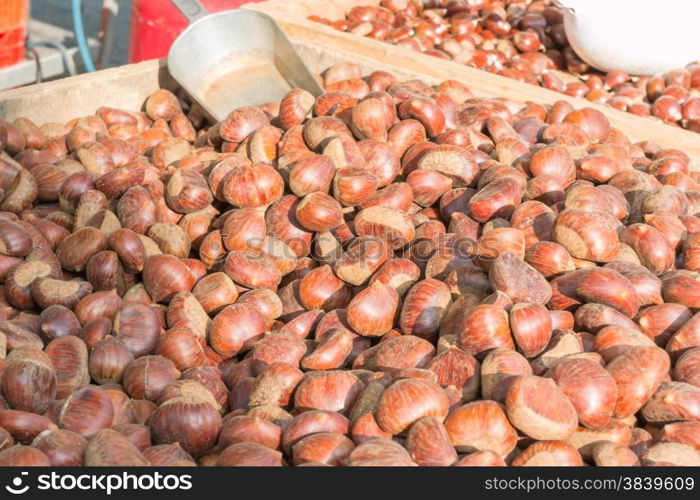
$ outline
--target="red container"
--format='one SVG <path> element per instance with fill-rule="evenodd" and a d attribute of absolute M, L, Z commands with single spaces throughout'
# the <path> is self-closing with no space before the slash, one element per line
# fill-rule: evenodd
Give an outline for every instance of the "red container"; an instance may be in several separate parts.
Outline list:
<path fill-rule="evenodd" d="M 25 59 L 25 41 L 29 7 L 28 0 L 0 0 L 0 68 L 11 66 Z"/>
<path fill-rule="evenodd" d="M 132 6 L 131 35 L 129 61 L 134 62 L 165 57 L 170 47 L 177 37 L 187 27 L 187 22 L 183 15 L 175 8 L 169 0 L 133 0 Z M 251 3 L 251 0 L 200 0 L 210 12 L 218 12 L 236 8 L 246 3 Z"/>

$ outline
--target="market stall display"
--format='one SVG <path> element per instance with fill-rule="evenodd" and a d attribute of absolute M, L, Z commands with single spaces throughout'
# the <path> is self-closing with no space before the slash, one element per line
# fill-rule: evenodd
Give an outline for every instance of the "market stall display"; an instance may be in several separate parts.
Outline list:
<path fill-rule="evenodd" d="M 511 80 L 417 54 L 295 20 L 280 23 L 326 92 L 317 97 L 294 88 L 280 100 L 232 109 L 220 123 L 211 123 L 156 60 L 0 94 L 0 190 L 0 339 L 7 354 L 2 361 L 0 425 L 4 439 L 0 465 L 700 465 L 698 390 L 699 201 L 698 146 L 695 134 Z"/>

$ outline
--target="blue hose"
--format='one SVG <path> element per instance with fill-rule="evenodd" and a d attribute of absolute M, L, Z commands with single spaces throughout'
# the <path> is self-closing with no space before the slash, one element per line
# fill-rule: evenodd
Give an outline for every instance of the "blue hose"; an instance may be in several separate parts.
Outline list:
<path fill-rule="evenodd" d="M 75 35 L 78 45 L 79 51 L 87 72 L 94 72 L 96 69 L 90 53 L 85 34 L 83 23 L 81 5 L 81 0 L 72 0 L 72 11 Z"/>

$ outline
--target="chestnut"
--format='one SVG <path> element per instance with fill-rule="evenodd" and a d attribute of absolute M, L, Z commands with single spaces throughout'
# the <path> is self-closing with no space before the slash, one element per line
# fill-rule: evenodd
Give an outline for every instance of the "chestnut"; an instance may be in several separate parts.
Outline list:
<path fill-rule="evenodd" d="M 294 407 L 301 411 L 318 410 L 334 411 L 343 414 L 347 413 L 352 407 L 364 385 L 360 379 L 351 372 L 333 371 L 316 371 L 307 373 L 297 387 L 294 396 Z"/>
<path fill-rule="evenodd" d="M 595 352 L 599 353 L 607 363 L 630 348 L 634 346 L 654 346 L 653 341 L 639 332 L 636 328 L 628 328 L 615 325 L 610 325 L 601 329 L 596 335 L 593 341 L 593 348 Z"/>
<path fill-rule="evenodd" d="M 665 442 L 676 442 L 693 446 L 697 451 L 698 447 L 697 438 L 698 422 L 677 422 L 664 425 L 660 435 L 660 441 Z"/>
<path fill-rule="evenodd" d="M 147 99 L 145 105 L 145 110 L 149 118 L 153 120 L 162 119 L 169 121 L 174 118 L 177 113 L 181 112 L 180 105 L 176 96 L 171 92 L 165 89 L 159 89 L 150 95 Z"/>
<path fill-rule="evenodd" d="M 220 414 L 217 409 L 205 400 L 191 396 L 181 396 L 166 401 L 158 407 L 151 418 L 150 425 L 154 438 L 160 444 L 178 442 L 182 449 L 194 456 L 199 456 L 210 450 L 214 445 L 222 425 Z"/>
<path fill-rule="evenodd" d="M 393 288 L 380 282 L 375 282 L 354 297 L 347 306 L 347 321 L 351 328 L 360 335 L 371 336 L 381 336 L 392 327 L 399 305 L 399 296 Z"/>
<path fill-rule="evenodd" d="M 112 327 L 112 323 L 109 319 L 101 317 L 87 322 L 81 329 L 77 335 L 85 342 L 89 352 L 94 348 L 95 344 L 110 334 Z"/>
<path fill-rule="evenodd" d="M 174 224 L 164 223 L 157 223 L 149 228 L 148 235 L 158 246 L 163 253 L 175 256 L 182 259 L 189 257 L 191 246 L 191 241 L 189 236 L 182 227 Z"/>
<path fill-rule="evenodd" d="M 181 214 L 189 214 L 206 208 L 213 201 L 213 195 L 204 177 L 196 171 L 191 169 L 179 169 L 170 177 L 165 188 L 164 196 L 167 206 L 174 211 Z M 181 147 L 188 151 L 189 147 L 183 139 L 171 139 L 179 142 Z M 161 146 L 167 141 L 163 140 L 157 147 Z M 156 156 L 159 151 L 155 150 L 152 155 Z M 167 161 L 173 160 L 170 157 Z"/>
<path fill-rule="evenodd" d="M 73 335 L 53 339 L 46 347 L 45 351 L 52 363 L 56 372 L 57 386 L 56 397 L 59 399 L 64 399 L 74 392 L 79 386 L 89 383 L 90 377 L 88 370 L 88 353 L 86 345 L 83 340 Z"/>
<path fill-rule="evenodd" d="M 523 195 L 524 188 L 518 181 L 508 177 L 502 177 L 496 179 L 482 187 L 469 201 L 469 215 L 479 222 L 484 223 L 492 219 L 500 217 L 509 217 L 520 202 Z"/>
<path fill-rule="evenodd" d="M 427 339 L 433 339 L 439 328 L 442 320 L 451 302 L 451 293 L 445 284 L 435 279 L 426 279 L 415 284 L 409 291 L 404 300 L 400 315 L 399 323 L 401 330 L 404 334 L 416 336 Z"/>
<path fill-rule="evenodd" d="M 92 286 L 90 283 L 78 280 L 70 281 L 65 281 L 45 276 L 47 277 L 38 277 L 31 282 L 31 297 L 39 307 L 46 308 L 56 305 L 60 305 L 73 310 L 78 320 L 81 321 L 78 306 L 82 303 L 85 308 L 90 301 L 82 302 L 92 295 Z"/>
<path fill-rule="evenodd" d="M 32 466 L 48 466 L 52 465 L 48 456 L 37 448 L 29 446 L 19 445 L 15 445 L 0 451 L 0 465 L 5 466 L 21 466 L 25 467 Z"/>
<path fill-rule="evenodd" d="M 28 234 L 18 225 L 6 220 L 0 220 L 0 233 L 2 236 L 0 239 L 0 253 L 4 255 L 11 256 L 21 257 L 28 254 L 32 247 L 32 243 Z"/>
<path fill-rule="evenodd" d="M 110 383 L 119 383 L 126 368 L 135 357 L 127 347 L 125 343 L 118 339 L 111 336 L 108 336 L 103 339 L 95 343 L 89 355 L 88 364 L 89 373 L 92 379 L 101 384 Z"/>
<path fill-rule="evenodd" d="M 290 189 L 296 196 L 303 197 L 311 193 L 318 191 L 328 193 L 332 184 L 336 171 L 335 166 L 330 158 L 324 155 L 312 155 L 300 159 L 292 163 L 289 167 L 289 175 L 288 182 Z"/>
<path fill-rule="evenodd" d="M 124 436 L 118 432 L 111 429 L 102 429 L 93 436 L 88 442 L 85 451 L 84 465 L 89 466 L 145 466 L 149 464 L 139 449 L 134 445 Z"/>
<path fill-rule="evenodd" d="M 112 425 L 114 411 L 111 400 L 103 388 L 96 386 L 86 385 L 81 387 L 67 397 L 60 412 L 59 421 L 61 428 L 72 431 L 84 437 L 88 438 L 96 434 L 102 429 L 106 429 Z"/>
<path fill-rule="evenodd" d="M 419 337 L 411 335 L 392 336 L 388 333 L 382 338 L 382 342 L 371 349 L 366 349 L 358 355 L 353 363 L 353 368 L 376 369 L 394 375 L 403 370 L 414 368 L 426 368 L 435 355 L 435 347 L 428 341 Z"/>
<path fill-rule="evenodd" d="M 560 441 L 539 441 L 534 443 L 513 459 L 512 466 L 583 466 L 582 457 L 574 447 L 567 443 Z"/>
<path fill-rule="evenodd" d="M 155 445 L 142 450 L 142 454 L 149 462 L 151 466 L 195 466 L 196 464 L 190 455 L 182 449 L 178 443 L 173 444 Z"/>
<path fill-rule="evenodd" d="M 659 465 L 682 466 L 697 466 L 700 462 L 700 454 L 695 449 L 688 445 L 679 443 L 656 443 L 644 451 L 641 455 L 640 459 L 643 465 L 650 466 Z"/>
<path fill-rule="evenodd" d="M 8 409 L 0 411 L 0 425 L 10 434 L 12 439 L 17 442 L 29 444 L 41 433 L 48 430 L 54 430 L 58 427 L 48 417 L 29 412 Z"/>
<path fill-rule="evenodd" d="M 610 220 L 599 212 L 586 212 L 576 209 L 566 209 L 559 214 L 553 229 L 553 235 L 554 241 L 564 246 L 573 257 L 600 262 L 608 262 L 614 259 L 618 251 L 619 239 Z"/>
<path fill-rule="evenodd" d="M 84 453 L 88 441 L 82 436 L 71 431 L 63 429 L 55 429 L 43 431 L 33 440 L 32 445 L 44 453 L 49 459 L 52 466 L 82 466 Z"/>
<path fill-rule="evenodd" d="M 325 313 L 319 309 L 313 309 L 302 313 L 292 319 L 283 326 L 277 330 L 277 333 L 284 334 L 299 339 L 304 339 L 308 337 Z"/>
<path fill-rule="evenodd" d="M 349 429 L 349 422 L 345 417 L 337 413 L 328 411 L 315 410 L 302 413 L 295 417 L 289 424 L 283 433 L 282 442 L 283 447 L 287 453 L 291 452 L 293 446 L 300 440 L 307 436 L 320 432 L 331 432 L 342 435 L 347 433 Z"/>
<path fill-rule="evenodd" d="M 207 314 L 219 312 L 222 308 L 235 302 L 238 297 L 238 291 L 234 283 L 225 273 L 217 272 L 208 275 L 200 279 L 195 285 L 192 291 L 193 295 L 200 303 Z"/>
<path fill-rule="evenodd" d="M 515 302 L 521 302 L 537 304 L 546 304 L 551 298 L 552 294 L 550 285 L 535 269 L 511 252 L 503 252 L 492 262 L 489 274 L 489 280 L 492 288 L 497 291 L 502 291 Z"/>
<path fill-rule="evenodd" d="M 379 281 L 388 285 L 395 289 L 400 296 L 404 296 L 408 291 L 418 280 L 420 276 L 420 270 L 418 266 L 410 260 L 397 258 L 389 260 L 378 269 L 373 275 L 370 282 Z"/>
<path fill-rule="evenodd" d="M 695 386 L 682 382 L 663 382 L 642 409 L 642 414 L 646 421 L 656 423 L 663 423 L 681 420 L 696 420 L 696 402 L 698 397 L 700 397 L 700 390 Z"/>
<path fill-rule="evenodd" d="M 354 443 L 347 437 L 340 434 L 329 432 L 319 432 L 302 438 L 293 445 L 293 456 L 295 465 L 301 465 L 311 462 L 339 466 L 343 460 L 347 458 L 355 447 Z"/>
<path fill-rule="evenodd" d="M 385 438 L 377 438 L 358 445 L 347 458 L 345 464 L 349 466 L 413 466 L 417 465 L 411 458 L 409 454 L 402 446 L 395 442 Z"/>
<path fill-rule="evenodd" d="M 36 300 L 32 293 L 32 284 L 39 279 L 57 277 L 50 264 L 40 261 L 32 261 L 26 260 L 17 265 L 9 274 L 5 281 L 7 302 L 20 309 L 30 309 L 35 306 Z M 50 299 L 45 300 L 40 294 L 36 294 L 43 304 L 47 306 Z"/>
<path fill-rule="evenodd" d="M 635 453 L 628 447 L 617 443 L 604 442 L 600 442 L 593 447 L 592 456 L 594 463 L 598 466 L 636 466 L 640 465 L 639 459 Z"/>
<path fill-rule="evenodd" d="M 446 419 L 444 425 L 451 442 L 456 449 L 462 452 L 485 451 L 492 451 L 501 457 L 508 455 L 515 447 L 517 440 L 517 433 L 506 417 L 502 408 L 496 403 L 492 401 L 476 401 L 462 406 L 450 413 Z"/>
<path fill-rule="evenodd" d="M 143 270 L 146 258 L 146 250 L 137 233 L 127 228 L 115 230 L 108 238 L 108 244 L 111 249 L 117 253 L 125 271 L 130 272 L 139 272 Z"/>
<path fill-rule="evenodd" d="M 234 166 L 222 181 L 222 191 L 224 199 L 232 205 L 243 208 L 250 207 L 264 207 L 280 199 L 284 189 L 284 182 L 280 174 L 269 165 L 261 163 Z"/>
<path fill-rule="evenodd" d="M 630 281 L 613 269 L 607 268 L 596 268 L 582 276 L 576 287 L 576 294 L 580 297 L 589 302 L 601 303 L 616 309 L 629 317 L 634 317 L 637 313 L 639 309 L 639 300 L 635 290 Z"/>
<path fill-rule="evenodd" d="M 441 387 L 433 382 L 421 379 L 402 379 L 395 382 L 383 392 L 377 404 L 375 416 L 380 427 L 391 434 L 399 434 L 410 426 L 417 420 L 423 417 L 435 417 L 442 419 L 447 416 L 448 406 L 447 396 Z"/>
<path fill-rule="evenodd" d="M 699 386 L 698 382 L 700 382 L 700 371 L 697 367 L 697 364 L 700 359 L 700 348 L 691 348 L 681 355 L 676 362 L 674 369 L 674 379 L 682 382 L 686 382 L 696 386 Z"/>
<path fill-rule="evenodd" d="M 632 329 L 640 329 L 635 322 L 617 310 L 603 304 L 587 303 L 577 308 L 574 319 L 577 326 L 582 329 L 591 333 L 595 333 L 608 326 L 617 326 Z"/>
<path fill-rule="evenodd" d="M 151 446 L 150 431 L 148 427 L 142 424 L 128 423 L 113 426 L 112 428 L 123 435 L 140 450 L 143 450 Z"/>
<path fill-rule="evenodd" d="M 52 362 L 48 355 L 36 348 L 30 346 L 14 348 L 7 359 L 8 363 L 2 374 L 2 393 L 12 409 L 42 414 L 47 410 L 50 403 L 55 397 L 57 386 L 56 373 Z"/>
<path fill-rule="evenodd" d="M 265 331 L 265 320 L 262 314 L 253 306 L 246 304 L 234 304 L 225 308 L 214 317 L 208 334 L 210 344 L 214 350 L 225 356 L 231 356 L 236 354 L 242 349 L 250 346 L 262 337 Z"/>
<path fill-rule="evenodd" d="M 437 382 L 443 387 L 453 386 L 461 390 L 462 400 L 467 401 L 475 399 L 479 395 L 480 383 L 480 366 L 477 360 L 471 355 L 455 346 L 452 346 L 431 360 L 427 368 L 437 375 Z"/>
<path fill-rule="evenodd" d="M 635 413 L 643 406 L 663 381 L 664 376 L 670 368 L 670 361 L 668 355 L 661 349 L 655 346 L 635 346 L 627 349 L 607 364 L 606 369 L 612 376 L 618 388 L 618 397 L 614 412 L 614 416 L 618 418 L 626 418 Z"/>
<path fill-rule="evenodd" d="M 406 447 L 414 461 L 420 465 L 425 466 L 445 466 L 450 465 L 456 461 L 457 455 L 443 424 L 440 420 L 433 417 L 425 417 L 412 425 L 407 436 L 406 443 Z"/>
<path fill-rule="evenodd" d="M 260 374 L 253 380 L 249 396 L 249 406 L 254 407 L 260 406 L 279 405 L 285 406 L 289 404 L 292 394 L 296 387 L 303 377 L 303 373 L 296 367 L 291 364 L 283 362 L 274 362 L 259 370 Z"/>
<path fill-rule="evenodd" d="M 600 429 L 606 427 L 610 422 L 617 399 L 618 389 L 614 379 L 605 369 L 595 362 L 586 359 L 564 358 L 561 362 L 557 363 L 547 374 L 560 388 L 564 394 L 572 403 L 577 411 L 580 423 L 592 429 Z"/>
<path fill-rule="evenodd" d="M 675 253 L 665 236 L 660 231 L 649 225 L 645 224 L 633 224 L 625 228 L 620 237 L 620 241 L 629 245 L 634 249 L 640 259 L 640 263 L 650 270 L 654 274 L 659 275 L 671 269 L 674 263 Z M 692 267 L 686 264 L 686 268 L 693 270 Z"/>
<path fill-rule="evenodd" d="M 511 349 L 515 347 L 511 334 L 508 313 L 502 308 L 495 305 L 483 304 L 465 311 L 464 314 L 454 319 L 457 337 L 456 345 L 480 359 L 491 349 L 502 347 Z"/>
<path fill-rule="evenodd" d="M 543 306 L 539 304 L 514 304 L 510 311 L 510 322 L 513 338 L 518 347 L 525 356 L 529 358 L 533 357 L 541 353 L 547 346 L 550 340 L 552 332 L 552 318 L 548 310 Z"/>
<path fill-rule="evenodd" d="M 578 417 L 575 407 L 559 388 L 552 380 L 530 375 L 526 375 L 515 379 L 508 390 L 505 402 L 507 415 L 513 425 L 530 437 L 539 440 L 562 440 L 567 438 L 577 429 Z"/>
<path fill-rule="evenodd" d="M 305 229 L 311 231 L 327 231 L 335 228 L 343 223 L 341 205 L 334 199 L 325 193 L 318 191 L 307 195 L 300 201 L 296 208 L 295 216 L 300 225 Z"/>
<path fill-rule="evenodd" d="M 280 109 L 279 118 L 280 124 L 283 130 L 287 130 L 294 126 L 302 123 L 314 105 L 314 98 L 310 93 L 300 89 L 293 89 L 283 97 L 280 103 Z"/>
<path fill-rule="evenodd" d="M 155 348 L 161 333 L 161 324 L 155 309 L 149 305 L 137 302 L 133 302 L 125 305 L 115 314 L 113 320 L 112 331 L 117 339 L 121 340 L 130 352 L 136 357 L 142 356 L 151 353 Z"/>
<path fill-rule="evenodd" d="M 313 352 L 305 356 L 301 362 L 301 366 L 306 369 L 322 370 L 338 368 L 344 365 L 346 361 L 353 351 L 353 334 L 347 331 L 336 331 L 326 336 L 322 342 L 315 348 Z"/>
<path fill-rule="evenodd" d="M 267 288 L 275 291 L 283 276 L 270 256 L 259 251 L 250 251 L 230 251 L 224 262 L 223 270 L 233 281 L 238 283 L 243 286 L 250 288 Z"/>
<path fill-rule="evenodd" d="M 309 309 L 322 309 L 329 311 L 336 309 L 341 309 L 346 308 L 352 297 L 351 287 L 334 274 L 330 266 L 325 265 L 320 267 L 313 269 L 300 280 L 299 287 L 299 297 L 302 304 Z"/>
<path fill-rule="evenodd" d="M 216 464 L 222 466 L 263 466 L 267 467 L 283 465 L 282 453 L 259 444 L 248 442 L 241 442 L 243 443 L 232 444 L 222 451 L 218 457 Z"/>
<path fill-rule="evenodd" d="M 457 466 L 464 466 L 468 467 L 473 466 L 505 466 L 506 464 L 500 456 L 494 452 L 489 450 L 485 450 L 472 453 L 464 456 L 457 461 L 454 465 Z"/>
<path fill-rule="evenodd" d="M 127 365 L 123 372 L 122 381 L 124 389 L 132 398 L 139 399 L 146 399 L 150 401 L 157 401 L 160 397 L 161 393 L 166 386 L 180 377 L 181 373 L 170 360 L 161 356 L 153 355 L 151 356 L 143 356 L 132 361 Z"/>
<path fill-rule="evenodd" d="M 241 415 L 226 419 L 223 423 L 219 440 L 219 446 L 225 447 L 240 442 L 254 442 L 268 447 L 272 449 L 277 449 L 280 444 L 282 431 L 280 427 L 262 418 Z"/>
<path fill-rule="evenodd" d="M 256 343 L 251 356 L 258 370 L 262 370 L 274 363 L 286 363 L 297 367 L 307 350 L 307 345 L 299 337 L 283 331 L 279 331 L 274 333 L 266 335 Z"/>
<path fill-rule="evenodd" d="M 50 340 L 67 335 L 77 335 L 80 328 L 80 324 L 72 311 L 63 305 L 54 305 L 48 307 L 42 311 L 40 315 L 41 331 L 43 335 L 46 339 Z"/>
<path fill-rule="evenodd" d="M 362 209 L 356 216 L 354 220 L 354 227 L 358 236 L 369 235 L 377 236 L 386 240 L 392 248 L 396 249 L 401 248 L 412 241 L 416 235 L 415 228 L 411 220 L 408 215 L 396 209 L 380 206 L 374 206 Z"/>

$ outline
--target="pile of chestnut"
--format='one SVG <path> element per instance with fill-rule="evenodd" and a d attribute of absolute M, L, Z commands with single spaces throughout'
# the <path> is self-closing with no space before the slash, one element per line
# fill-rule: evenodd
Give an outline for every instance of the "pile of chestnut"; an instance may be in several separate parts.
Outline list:
<path fill-rule="evenodd" d="M 291 90 L 280 102 L 236 109 L 212 127 L 187 99 L 162 88 L 148 98 L 141 113 L 102 107 L 93 115 L 40 126 L 25 117 L 0 125 L 0 465 L 646 465 L 700 465 L 700 259 L 700 174 L 687 154 L 648 142 L 632 143 L 598 111 L 558 102 L 551 107 L 478 97 L 454 79 L 434 86 L 376 71 L 363 77 L 358 66 L 347 62 L 329 68 L 319 76 L 328 92 L 316 98 L 302 89 Z"/>
<path fill-rule="evenodd" d="M 326 24 L 336 29 L 390 43 L 539 86 L 645 117 L 653 117 L 669 124 L 700 132 L 700 61 L 662 75 L 647 77 L 632 77 L 624 71 L 612 71 L 607 74 L 599 73 L 579 58 L 569 44 L 565 32 L 561 7 L 549 0 L 383 0 L 377 5 L 358 6 L 349 10 L 345 19 L 332 21 L 318 16 L 309 16 L 310 20 Z M 553 69 L 569 72 L 571 78 L 563 82 Z"/>

